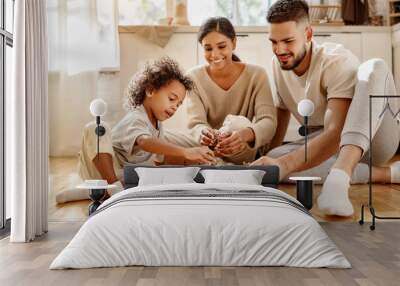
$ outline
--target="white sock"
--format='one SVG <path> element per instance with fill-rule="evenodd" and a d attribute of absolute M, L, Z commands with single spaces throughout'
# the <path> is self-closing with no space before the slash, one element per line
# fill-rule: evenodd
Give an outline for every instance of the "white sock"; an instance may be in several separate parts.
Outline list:
<path fill-rule="evenodd" d="M 317 200 L 317 202 L 319 209 L 328 215 L 351 216 L 354 212 L 352 204 L 349 199 L 348 195 L 348 191 L 350 186 L 350 178 L 347 173 L 339 169 L 334 168 L 330 172 L 323 185 L 321 193 Z"/>
<path fill-rule="evenodd" d="M 399 184 L 400 182 L 400 161 L 397 161 L 390 165 L 391 181 L 391 183 L 394 183 Z"/>
<path fill-rule="evenodd" d="M 59 203 L 63 203 L 67 202 L 74 201 L 89 199 L 89 190 L 87 189 L 79 189 L 75 187 L 69 187 L 71 188 L 67 188 L 60 192 L 56 195 L 56 202 Z M 111 196 L 125 189 L 120 181 L 117 181 L 112 184 L 117 186 L 116 188 L 110 189 L 107 190 L 107 193 Z"/>
<path fill-rule="evenodd" d="M 87 189 L 79 189 L 75 187 L 71 187 L 73 188 L 67 188 L 60 192 L 56 194 L 56 202 L 59 203 L 63 203 L 73 201 L 89 199 L 89 190 Z"/>

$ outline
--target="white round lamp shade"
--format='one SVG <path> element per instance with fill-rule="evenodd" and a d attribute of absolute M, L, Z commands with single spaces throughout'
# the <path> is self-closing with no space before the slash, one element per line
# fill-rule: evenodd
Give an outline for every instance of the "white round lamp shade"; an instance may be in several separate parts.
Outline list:
<path fill-rule="evenodd" d="M 96 99 L 92 101 L 90 105 L 90 111 L 93 116 L 103 116 L 107 111 L 107 104 L 104 100 L 100 99 Z"/>
<path fill-rule="evenodd" d="M 297 107 L 298 112 L 300 115 L 305 117 L 306 116 L 308 117 L 312 115 L 314 111 L 314 105 L 312 101 L 308 99 L 304 99 L 300 101 Z"/>

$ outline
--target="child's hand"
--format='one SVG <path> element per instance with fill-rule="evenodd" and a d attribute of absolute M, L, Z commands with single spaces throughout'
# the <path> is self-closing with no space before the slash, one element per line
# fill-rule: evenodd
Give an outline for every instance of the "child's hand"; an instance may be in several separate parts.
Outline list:
<path fill-rule="evenodd" d="M 191 162 L 201 164 L 212 164 L 216 163 L 216 160 L 213 151 L 208 148 L 209 147 L 203 146 L 205 147 L 197 147 L 189 148 L 185 149 L 185 153 L 184 155 L 185 159 Z"/>

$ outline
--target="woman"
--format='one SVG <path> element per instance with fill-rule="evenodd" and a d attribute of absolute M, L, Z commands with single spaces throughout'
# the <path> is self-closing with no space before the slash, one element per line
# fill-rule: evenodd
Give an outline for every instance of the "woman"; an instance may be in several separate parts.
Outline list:
<path fill-rule="evenodd" d="M 189 75 L 195 83 L 196 88 L 190 92 L 187 98 L 188 102 L 188 125 L 192 137 L 196 142 L 214 149 L 215 155 L 235 164 L 241 164 L 254 160 L 258 149 L 268 144 L 274 135 L 276 126 L 276 111 L 274 105 L 267 75 L 262 67 L 241 62 L 234 52 L 237 40 L 234 28 L 228 19 L 221 17 L 214 17 L 208 19 L 200 28 L 197 39 L 203 48 L 206 65 L 196 67 L 189 71 Z M 235 131 L 221 134 L 217 131 L 222 126 L 228 114 L 244 116 L 252 122 L 248 126 Z"/>

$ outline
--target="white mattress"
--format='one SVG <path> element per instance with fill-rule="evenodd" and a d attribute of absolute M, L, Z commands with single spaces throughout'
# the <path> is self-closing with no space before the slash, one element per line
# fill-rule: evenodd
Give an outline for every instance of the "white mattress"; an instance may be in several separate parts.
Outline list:
<path fill-rule="evenodd" d="M 278 266 L 350 268 L 350 264 L 342 253 L 330 239 L 313 217 L 296 207 L 275 199 L 268 200 L 261 198 L 226 196 L 228 197 L 192 197 L 188 196 L 165 198 L 145 198 L 129 200 L 120 200 L 133 195 L 142 194 L 137 192 L 174 190 L 206 192 L 211 189 L 221 191 L 257 190 L 287 198 L 296 203 L 295 199 L 276 189 L 251 185 L 213 184 L 193 184 L 137 187 L 126 190 L 112 197 L 101 205 L 98 213 L 89 218 L 72 240 L 51 264 L 50 269 L 108 267 L 135 265 L 158 266 Z"/>

